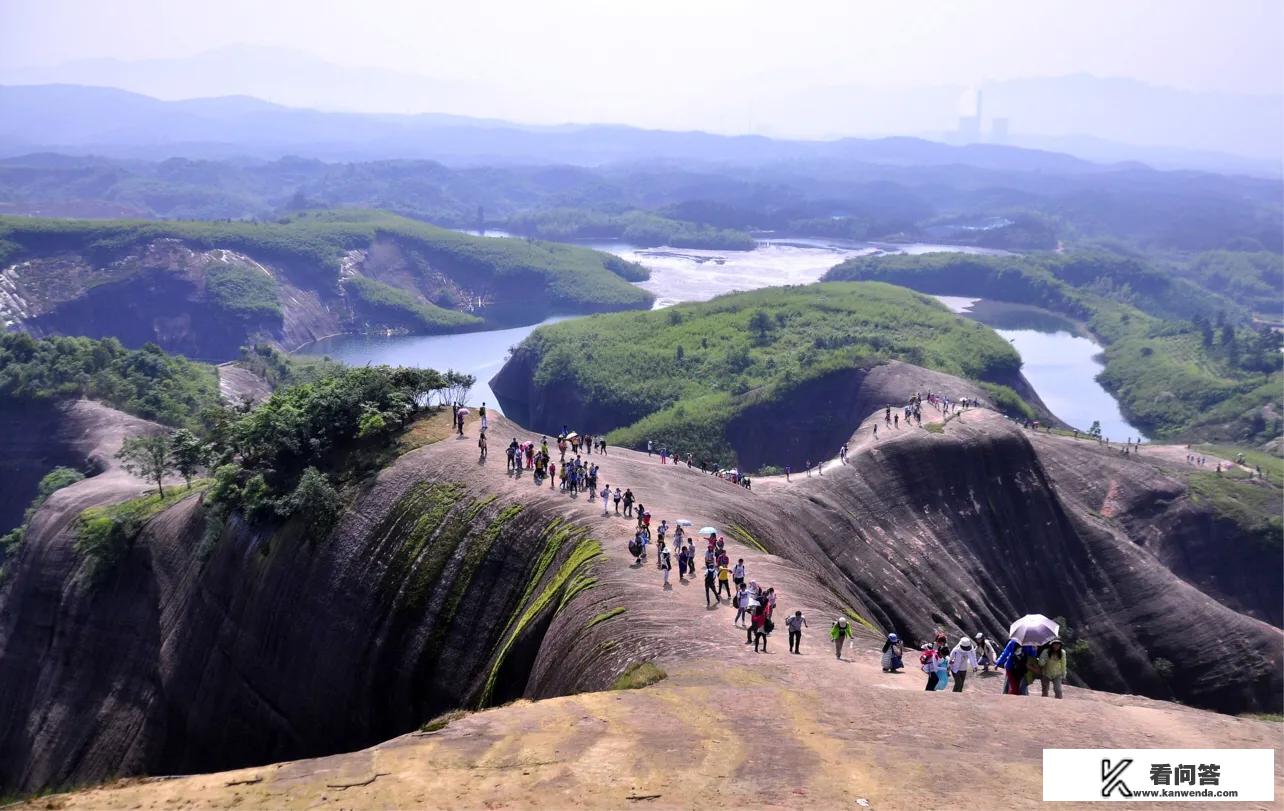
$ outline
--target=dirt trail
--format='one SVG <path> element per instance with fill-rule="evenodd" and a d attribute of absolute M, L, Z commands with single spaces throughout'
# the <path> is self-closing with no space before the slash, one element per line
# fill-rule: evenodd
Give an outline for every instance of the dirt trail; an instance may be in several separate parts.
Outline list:
<path fill-rule="evenodd" d="M 878 635 L 862 628 L 845 661 L 836 661 L 826 631 L 839 606 L 813 573 L 728 537 L 732 560 L 744 558 L 750 579 L 778 588 L 780 619 L 800 608 L 810 621 L 801 656 L 789 655 L 783 627 L 770 638 L 770 653 L 756 655 L 733 624 L 730 606 L 706 607 L 701 579 L 684 583 L 674 574 L 666 591 L 652 559 L 639 568 L 625 549 L 635 521 L 602 512 L 601 501 L 563 495 L 566 516 L 589 527 L 603 545 L 598 587 L 627 608 L 618 626 L 621 639 L 661 663 L 669 678 L 644 690 L 582 694 L 491 709 L 462 718 L 438 732 L 405 735 L 360 752 L 208 775 L 136 780 L 38 802 L 60 808 L 202 808 L 207 807 L 674 808 L 751 803 L 765 808 L 922 808 L 925 790 L 950 796 L 966 785 L 971 808 L 1029 808 L 1040 796 L 1043 747 L 1280 747 L 1280 724 L 1226 716 L 1147 699 L 1068 688 L 1065 701 L 1000 696 L 998 677 L 972 676 L 963 694 L 923 692 L 921 673 L 885 674 L 878 665 Z M 702 527 L 714 503 L 756 498 L 754 493 L 682 465 L 664 465 L 643 453 L 610 448 L 607 455 L 584 455 L 603 467 L 598 483 L 632 488 L 658 521 L 685 518 Z M 474 421 L 462 439 L 447 439 L 413 452 L 445 458 L 460 477 L 483 483 L 502 498 L 529 499 L 538 492 L 529 471 L 516 478 L 504 472 L 504 448 L 510 439 L 540 439 L 500 418 L 492 421 L 490 460 L 478 463 Z M 923 429 L 870 435 L 867 421 L 851 442 L 851 454 L 867 453 Z M 754 488 L 806 487 L 806 476 L 760 478 Z M 960 419 L 1002 420 L 993 412 L 975 411 Z M 1284 792 L 1284 759 L 1276 758 L 1276 784 Z"/>

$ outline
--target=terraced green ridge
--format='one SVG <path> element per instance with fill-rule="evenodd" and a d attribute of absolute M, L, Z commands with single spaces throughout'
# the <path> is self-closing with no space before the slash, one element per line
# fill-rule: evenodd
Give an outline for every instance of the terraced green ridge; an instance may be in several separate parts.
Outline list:
<path fill-rule="evenodd" d="M 892 358 L 991 384 L 1012 403 L 1021 399 L 1001 385 L 1019 375 L 1020 355 L 987 326 L 959 318 L 929 296 L 884 284 L 831 283 L 798 287 L 770 288 L 642 313 L 601 315 L 540 327 L 517 348 L 510 363 L 532 370 L 536 397 L 571 392 L 596 414 L 608 415 L 618 426 L 608 439 L 614 444 L 639 448 L 649 439 L 709 458 L 732 459 L 733 452 L 725 438 L 725 428 L 745 407 L 785 399 L 803 383 L 844 369 L 869 368 Z"/>
<path fill-rule="evenodd" d="M 228 248 L 286 268 L 298 282 L 330 290 L 339 280 L 340 262 L 347 251 L 366 248 L 378 238 L 391 238 L 413 250 L 446 273 L 493 284 L 520 283 L 567 312 L 611 310 L 650 307 L 653 295 L 629 283 L 649 276 L 645 268 L 587 248 L 555 243 L 515 239 L 490 239 L 468 235 L 380 211 L 344 209 L 306 213 L 269 222 L 229 221 L 190 221 L 84 220 L 0 217 L 0 266 L 35 256 L 78 251 L 100 267 L 155 239 L 173 238 L 198 249 Z M 243 271 L 227 270 L 216 284 L 216 298 L 229 310 L 245 314 L 272 314 L 279 306 L 272 279 L 256 279 Z M 429 309 L 411 314 L 437 322 L 445 317 Z M 378 299 L 380 290 L 364 290 L 362 294 Z"/>

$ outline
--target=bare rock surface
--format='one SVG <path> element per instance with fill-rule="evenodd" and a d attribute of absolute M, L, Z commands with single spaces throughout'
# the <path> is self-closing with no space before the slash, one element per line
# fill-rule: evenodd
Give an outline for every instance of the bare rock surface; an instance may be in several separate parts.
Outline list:
<path fill-rule="evenodd" d="M 963 695 L 922 693 L 918 673 L 882 674 L 873 647 L 887 629 L 914 641 L 943 626 L 952 637 L 981 630 L 1001 638 L 1009 620 L 1029 611 L 1065 615 L 1094 651 L 1075 670 L 1096 687 L 1168 697 L 1234 712 L 1280 710 L 1282 635 L 1279 628 L 1240 613 L 1169 567 L 1163 555 L 1139 542 L 1126 505 L 1113 519 L 1100 509 L 1098 477 L 1119 480 L 1115 493 L 1165 478 L 1166 459 L 1123 468 L 1109 452 L 1064 438 L 1033 436 L 992 412 L 977 409 L 946 420 L 928 408 L 928 428 L 872 431 L 873 414 L 855 426 L 847 465 L 831 460 L 817 473 L 757 480 L 752 490 L 636 452 L 613 449 L 601 457 L 601 483 L 631 487 L 655 517 L 719 526 L 753 579 L 778 591 L 780 618 L 801 609 L 811 622 L 801 657 L 786 654 L 783 627 L 771 638 L 772 654 L 752 654 L 727 604 L 707 604 L 701 582 L 672 578 L 666 590 L 652 560 L 636 565 L 625 548 L 633 523 L 601 505 L 504 472 L 503 448 L 511 438 L 540 438 L 500 418 L 492 420 L 490 460 L 478 462 L 475 428 L 402 456 L 360 495 L 330 537 L 310 537 L 298 527 L 258 528 L 232 518 L 202 550 L 208 520 L 196 495 L 154 518 L 106 585 L 84 588 L 68 525 L 76 507 L 137 493 L 142 486 L 117 470 L 59 491 L 37 518 L 13 579 L 0 589 L 0 789 L 17 791 L 131 774 L 207 771 L 359 749 L 410 731 L 443 710 L 538 698 L 473 716 L 426 737 L 411 735 L 351 754 L 235 773 L 138 784 L 58 800 L 93 807 L 248 804 L 257 806 L 380 805 L 615 807 L 639 802 L 678 807 L 753 791 L 767 807 L 849 805 L 862 798 L 885 807 L 918 806 L 913 787 L 928 778 L 991 787 L 996 807 L 1026 807 L 1037 794 L 1040 749 L 1046 745 L 1274 745 L 1279 726 L 1110 693 L 1072 689 L 1066 702 L 1000 697 L 994 680 L 975 678 Z M 858 663 L 835 661 L 822 635 L 845 609 L 861 617 Z M 598 693 L 630 666 L 647 660 L 668 670 L 670 679 L 636 693 Z M 1168 681 L 1151 664 L 1160 655 L 1176 665 Z M 1012 733 L 1012 701 L 1032 723 Z"/>

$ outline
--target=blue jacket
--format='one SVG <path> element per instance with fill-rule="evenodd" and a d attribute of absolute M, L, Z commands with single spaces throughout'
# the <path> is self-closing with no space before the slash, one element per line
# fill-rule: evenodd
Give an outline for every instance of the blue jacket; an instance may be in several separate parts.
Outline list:
<path fill-rule="evenodd" d="M 1006 668 L 1008 661 L 1018 646 L 1015 640 L 1009 640 L 1009 641 L 997 658 L 996 663 L 997 666 Z"/>

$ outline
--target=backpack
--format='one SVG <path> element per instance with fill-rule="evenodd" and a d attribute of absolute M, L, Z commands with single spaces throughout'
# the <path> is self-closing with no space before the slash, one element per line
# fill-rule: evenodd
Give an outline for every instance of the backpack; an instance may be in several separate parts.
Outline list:
<path fill-rule="evenodd" d="M 925 651 L 920 656 L 920 661 L 921 669 L 926 673 L 933 673 L 937 669 L 934 661 L 935 657 L 934 651 Z"/>

